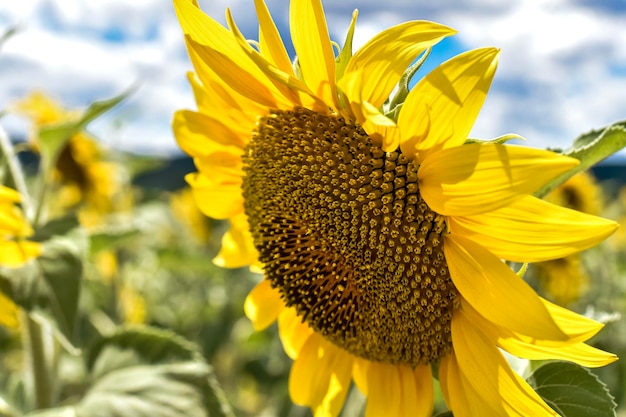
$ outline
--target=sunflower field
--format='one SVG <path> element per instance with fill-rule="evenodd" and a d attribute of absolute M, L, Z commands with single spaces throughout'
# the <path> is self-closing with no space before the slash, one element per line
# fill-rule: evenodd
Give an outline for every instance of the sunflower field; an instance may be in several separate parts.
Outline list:
<path fill-rule="evenodd" d="M 260 39 L 246 41 L 229 12 L 225 28 L 190 0 L 173 0 L 193 70 L 188 77 L 198 107 L 172 113 L 172 136 L 186 157 L 166 158 L 133 154 L 110 147 L 90 132 L 90 124 L 135 94 L 137 86 L 79 109 L 70 109 L 40 88 L 0 109 L 28 122 L 29 136 L 19 141 L 0 128 L 0 417 L 253 417 L 342 417 L 626 416 L 626 166 L 604 160 L 626 147 L 625 120 L 579 135 L 566 149 L 540 149 L 510 133 L 491 140 L 468 136 L 493 80 L 499 53 L 497 48 L 474 49 L 452 58 L 419 79 L 414 77 L 434 45 L 456 31 L 430 21 L 412 21 L 385 29 L 356 51 L 351 47 L 358 14 L 354 14 L 344 43 L 331 42 L 320 1 L 291 0 L 291 37 L 298 59 L 289 56 L 264 1 L 255 0 Z"/>

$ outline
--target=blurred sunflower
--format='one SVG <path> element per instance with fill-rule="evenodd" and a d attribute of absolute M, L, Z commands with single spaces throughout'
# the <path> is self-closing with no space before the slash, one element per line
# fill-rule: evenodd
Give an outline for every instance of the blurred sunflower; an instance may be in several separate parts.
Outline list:
<path fill-rule="evenodd" d="M 127 208 L 132 205 L 129 201 L 130 193 L 121 193 L 120 169 L 116 164 L 106 161 L 104 152 L 95 139 L 85 132 L 81 131 L 72 136 L 60 152 L 55 168 L 55 182 L 60 186 L 57 197 L 54 202 L 58 205 L 57 210 L 64 213 L 67 209 L 81 205 L 80 215 L 83 226 L 94 226 L 102 222 L 102 216 L 119 209 Z M 16 111 L 30 118 L 35 126 L 30 142 L 34 149 L 38 150 L 38 130 L 43 126 L 54 124 L 69 123 L 81 117 L 81 111 L 66 110 L 60 104 L 41 92 L 35 92 L 16 103 L 14 107 Z"/>
<path fill-rule="evenodd" d="M 548 295 L 561 305 L 572 304 L 588 291 L 589 287 L 590 277 L 581 258 L 581 254 L 576 253 L 562 258 L 537 263 L 533 265 L 537 275 L 541 281 L 541 285 Z M 583 172 L 574 176 L 558 187 L 545 197 L 545 200 L 555 204 L 594 215 L 600 214 L 602 207 L 602 191 L 591 174 Z"/>
<path fill-rule="evenodd" d="M 40 255 L 42 249 L 40 243 L 24 240 L 33 234 L 33 230 L 24 217 L 21 210 L 15 205 L 21 201 L 21 195 L 16 191 L 10 188 L 0 185 L 0 266 L 9 267 L 18 267 L 27 261 Z M 9 327 L 13 327 L 17 326 L 17 315 L 18 308 L 9 298 L 0 291 L 0 324 Z"/>
<path fill-rule="evenodd" d="M 430 416 L 433 409 L 433 368 L 437 368 L 444 397 L 455 416 L 508 415 L 538 416 L 557 415 L 510 367 L 498 347 L 526 359 L 568 359 L 586 366 L 600 366 L 615 361 L 615 356 L 584 344 L 603 325 L 545 301 L 500 259 L 530 263 L 560 257 L 596 244 L 615 230 L 615 223 L 550 204 L 529 195 L 547 181 L 577 165 L 578 161 L 546 151 L 492 143 L 465 143 L 495 73 L 498 50 L 490 47 L 466 52 L 444 63 L 420 80 L 406 96 L 389 102 L 403 104 L 389 109 L 386 102 L 408 66 L 424 51 L 455 31 L 427 20 L 407 22 L 381 32 L 352 55 L 350 46 L 356 18 L 354 13 L 345 46 L 335 57 L 320 0 L 291 0 L 290 13 L 291 36 L 298 59 L 293 67 L 264 1 L 255 0 L 259 24 L 259 42 L 246 42 L 227 10 L 228 30 L 203 13 L 193 0 L 173 0 L 196 74 L 189 77 L 199 109 L 177 111 L 172 124 L 179 146 L 194 158 L 198 172 L 187 175 L 199 207 L 210 217 L 232 221 L 218 262 L 226 267 L 252 264 L 263 269 L 265 278 L 249 295 L 244 308 L 258 330 L 277 320 L 284 349 L 293 360 L 289 388 L 293 402 L 311 407 L 316 416 L 336 416 L 341 410 L 352 380 L 367 397 L 366 416 Z"/>

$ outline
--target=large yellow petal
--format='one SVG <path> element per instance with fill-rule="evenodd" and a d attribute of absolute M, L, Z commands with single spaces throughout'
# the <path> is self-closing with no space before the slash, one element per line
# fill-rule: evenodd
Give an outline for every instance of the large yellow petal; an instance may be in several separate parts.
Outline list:
<path fill-rule="evenodd" d="M 217 118 L 204 114 L 188 110 L 180 110 L 175 112 L 172 124 L 173 130 L 178 144 L 184 152 L 194 157 L 207 156 L 215 152 L 225 152 L 240 156 L 243 154 L 244 141 L 234 132 Z"/>
<path fill-rule="evenodd" d="M 526 196 L 505 207 L 487 213 L 464 217 L 450 217 L 449 222 L 451 232 L 471 238 L 501 258 L 516 262 L 537 262 L 564 257 L 595 245 L 615 231 L 618 226 L 615 222 L 551 204 L 531 196 Z"/>
<path fill-rule="evenodd" d="M 567 337 L 556 324 L 546 307 L 531 287 L 518 276 L 502 261 L 485 249 L 471 240 L 461 236 L 449 234 L 444 237 L 444 251 L 451 277 L 455 286 L 466 301 L 488 320 L 522 334 L 550 340 L 566 340 Z"/>
<path fill-rule="evenodd" d="M 247 317 L 252 321 L 254 328 L 258 331 L 264 329 L 273 323 L 278 317 L 285 307 L 280 297 L 278 290 L 272 288 L 270 282 L 264 279 L 248 294 L 244 303 L 244 311 Z"/>
<path fill-rule="evenodd" d="M 355 72 L 360 73 L 359 82 L 348 86 L 341 85 L 343 92 L 351 99 L 360 95 L 362 101 L 370 103 L 376 108 L 380 108 L 387 99 L 404 72 L 414 59 L 428 48 L 434 45 L 447 36 L 453 35 L 456 31 L 448 27 L 428 21 L 411 21 L 394 26 L 379 33 L 358 50 L 349 62 L 343 77 Z"/>
<path fill-rule="evenodd" d="M 342 407 L 350 387 L 352 367 L 352 356 L 325 339 L 320 334 L 314 334 L 309 337 L 292 366 L 289 379 L 289 392 L 294 403 L 309 406 L 313 410 L 316 417 L 326 416 L 331 417 L 337 416 Z"/>
<path fill-rule="evenodd" d="M 217 183 L 201 173 L 190 173 L 185 176 L 186 182 L 191 186 L 196 203 L 201 211 L 208 216 L 217 219 L 226 219 L 243 212 L 243 197 L 241 193 L 241 180 L 230 183 Z"/>
<path fill-rule="evenodd" d="M 305 322 L 303 322 L 301 317 L 297 316 L 295 308 L 285 308 L 278 317 L 279 325 L 279 335 L 284 349 L 286 353 L 291 359 L 295 359 L 298 357 L 303 345 L 314 332 Z"/>
<path fill-rule="evenodd" d="M 320 0 L 291 0 L 290 5 L 290 27 L 292 40 L 303 78 L 313 93 L 320 98 L 330 107 L 336 109 L 340 108 L 335 80 L 335 59 L 329 37 L 324 11 Z"/>
<path fill-rule="evenodd" d="M 469 320 L 473 323 L 474 327 L 479 328 L 490 341 L 515 356 L 533 360 L 544 360 L 557 359 L 571 361 L 587 367 L 597 367 L 606 365 L 617 360 L 616 355 L 592 347 L 575 339 L 560 342 L 554 341 L 546 341 L 518 334 L 504 327 L 495 324 L 484 318 L 464 301 L 462 309 Z"/>
<path fill-rule="evenodd" d="M 489 212 L 508 205 L 522 196 L 530 194 L 550 180 L 579 164 L 578 160 L 547 151 L 525 147 L 488 143 L 490 144 L 470 144 L 442 150 L 428 155 L 420 167 L 418 174 L 420 181 L 420 192 L 431 209 L 440 214 L 452 216 L 466 216 Z"/>
<path fill-rule="evenodd" d="M 471 402 L 482 401 L 496 410 L 502 410 L 495 415 L 518 416 L 522 417 L 531 416 L 558 416 L 521 377 L 513 372 L 506 360 L 494 344 L 481 332 L 480 328 L 467 317 L 463 310 L 457 310 L 453 316 L 452 323 L 452 337 L 455 354 L 458 362 L 460 373 L 468 382 L 464 387 L 472 386 L 476 387 L 477 398 L 467 398 Z"/>
<path fill-rule="evenodd" d="M 499 51 L 495 48 L 486 48 L 469 51 L 459 55 L 445 62 L 421 79 L 409 93 L 399 113 L 398 122 L 402 137 L 402 152 L 412 159 L 417 153 L 417 160 L 422 161 L 429 152 L 462 145 L 466 140 L 483 104 L 495 73 Z"/>

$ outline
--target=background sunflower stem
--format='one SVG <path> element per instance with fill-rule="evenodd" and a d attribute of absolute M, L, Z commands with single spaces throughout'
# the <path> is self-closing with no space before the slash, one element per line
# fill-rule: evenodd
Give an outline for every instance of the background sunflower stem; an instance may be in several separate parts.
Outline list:
<path fill-rule="evenodd" d="M 56 358 L 57 345 L 51 333 L 44 324 L 34 319 L 28 313 L 22 313 L 22 323 L 25 328 L 24 339 L 24 344 L 26 351 L 25 360 L 28 361 L 25 372 L 30 372 L 32 380 L 28 381 L 32 384 L 32 406 L 36 409 L 51 408 L 55 402 L 55 379 L 57 363 Z"/>

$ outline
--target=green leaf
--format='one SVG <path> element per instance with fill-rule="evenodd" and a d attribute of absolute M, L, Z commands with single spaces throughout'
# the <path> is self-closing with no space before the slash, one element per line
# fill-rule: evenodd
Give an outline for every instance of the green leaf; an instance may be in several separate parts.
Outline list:
<path fill-rule="evenodd" d="M 616 417 L 615 409 L 617 405 L 604 383 L 588 370 L 574 363 L 561 361 L 548 363 L 535 370 L 527 381 L 552 409 L 564 417 Z"/>
<path fill-rule="evenodd" d="M 87 369 L 93 369 L 105 348 L 115 348 L 121 351 L 133 351 L 138 363 L 169 363 L 178 361 L 203 360 L 195 345 L 178 335 L 168 330 L 136 325 L 122 327 L 112 335 L 103 337 L 93 344 L 86 356 Z"/>
<path fill-rule="evenodd" d="M 88 417 L 127 417 L 135 416 L 158 417 L 177 417 L 181 416 L 198 417 L 205 417 L 207 413 L 203 406 L 203 390 L 206 384 L 206 380 L 211 371 L 208 365 L 198 362 L 184 362 L 175 364 L 144 366 L 137 366 L 121 369 L 107 374 L 96 382 L 84 398 L 76 407 L 76 415 Z"/>
<path fill-rule="evenodd" d="M 96 101 L 89 106 L 79 119 L 69 122 L 52 124 L 41 127 L 39 134 L 40 147 L 42 156 L 42 164 L 46 172 L 53 168 L 61 150 L 66 144 L 70 137 L 84 129 L 88 124 L 118 104 L 125 99 L 137 89 L 135 84 L 121 94 L 108 100 Z"/>
<path fill-rule="evenodd" d="M 576 174 L 585 171 L 599 162 L 626 147 L 626 121 L 621 121 L 599 130 L 595 130 L 582 135 L 574 141 L 573 146 L 565 151 L 564 155 L 578 159 L 581 163 L 569 171 L 556 178 L 544 186 L 534 193 L 535 196 L 541 198 Z"/>
<path fill-rule="evenodd" d="M 133 223 L 127 223 L 115 226 L 109 225 L 97 228 L 89 233 L 90 245 L 90 249 L 92 253 L 96 253 L 102 250 L 114 249 L 124 244 L 130 239 L 140 235 L 141 231 L 137 225 Z"/>
<path fill-rule="evenodd" d="M 211 367 L 204 360 L 195 345 L 170 331 L 142 326 L 121 327 L 117 332 L 96 342 L 86 356 L 87 365 L 94 383 L 82 401 L 75 406 L 75 416 L 132 417 L 136 416 L 157 417 L 191 416 L 232 417 L 233 413 L 225 399 L 224 393 L 216 380 Z"/>

